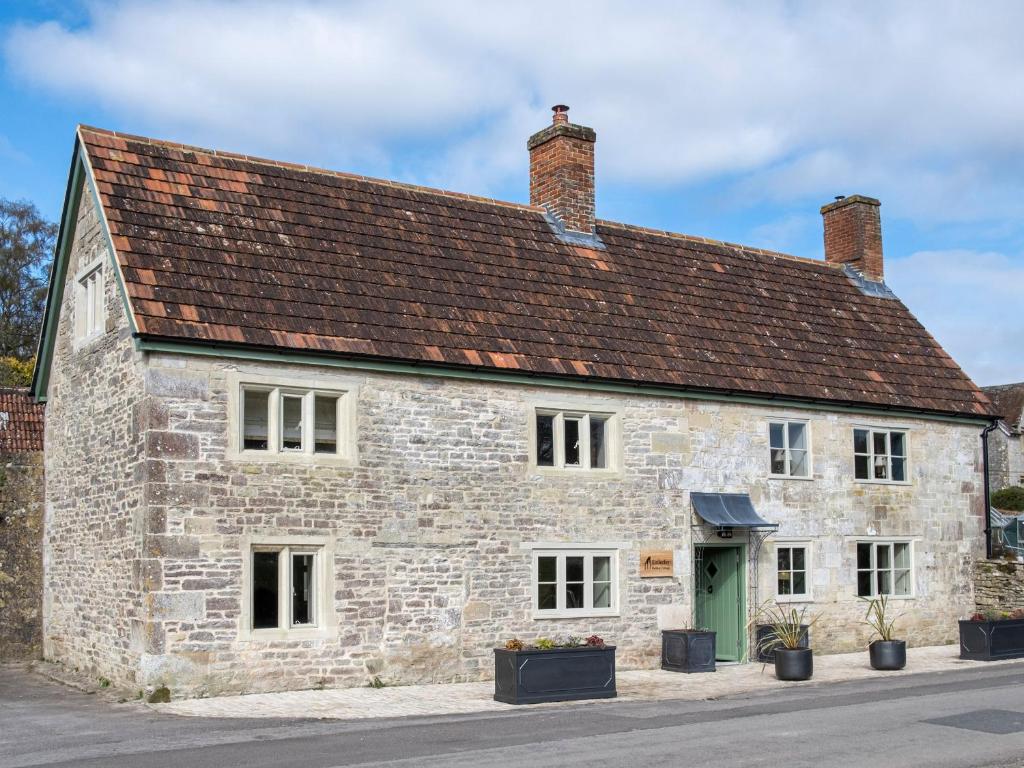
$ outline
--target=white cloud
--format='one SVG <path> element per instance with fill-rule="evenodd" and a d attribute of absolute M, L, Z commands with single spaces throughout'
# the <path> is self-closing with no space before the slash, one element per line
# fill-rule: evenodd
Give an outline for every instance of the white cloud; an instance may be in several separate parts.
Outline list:
<path fill-rule="evenodd" d="M 886 265 L 886 281 L 922 323 L 937 339 L 951 356 L 982 386 L 1024 380 L 1024 314 L 1020 309 L 1021 289 L 1024 284 L 1024 265 L 1000 253 L 952 250 L 917 252 L 906 258 L 889 260 Z"/>
<path fill-rule="evenodd" d="M 727 174 L 738 175 L 737 202 L 826 196 L 836 191 L 884 194 L 890 211 L 938 220 L 988 218 L 1022 213 L 1024 162 L 1008 168 L 1007 157 L 1024 158 L 1024 101 L 1008 97 L 1024 91 L 1024 56 L 1015 32 L 1024 25 L 1024 4 L 991 2 L 978 7 L 928 2 L 848 6 L 778 2 L 702 3 L 529 2 L 490 4 L 453 0 L 443 4 L 242 0 L 107 1 L 95 3 L 89 25 L 73 28 L 52 22 L 13 28 L 3 44 L 9 69 L 32 83 L 74 98 L 100 102 L 138 130 L 172 131 L 187 140 L 393 173 L 395 156 L 407 176 L 482 192 L 523 175 L 526 136 L 544 124 L 546 107 L 558 101 L 572 104 L 574 118 L 598 128 L 601 179 L 643 184 L 679 184 Z M 429 149 L 409 154 L 408 142 Z"/>

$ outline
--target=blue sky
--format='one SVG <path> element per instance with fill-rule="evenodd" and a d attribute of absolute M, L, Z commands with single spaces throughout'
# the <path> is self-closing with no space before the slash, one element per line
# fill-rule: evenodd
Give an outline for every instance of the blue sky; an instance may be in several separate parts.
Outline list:
<path fill-rule="evenodd" d="M 50 218 L 59 216 L 75 125 L 80 123 L 514 200 L 528 199 L 526 137 L 549 122 L 551 104 L 568 103 L 571 119 L 597 129 L 598 216 L 821 258 L 820 206 L 839 194 L 865 194 L 881 198 L 887 281 L 968 373 L 983 385 L 1024 380 L 1024 99 L 1024 52 L 1018 40 L 1024 17 L 1024 3 L 732 3 L 616 2 L 417 3 L 214 0 L 14 2 L 0 4 L 0 196 L 30 199 Z"/>

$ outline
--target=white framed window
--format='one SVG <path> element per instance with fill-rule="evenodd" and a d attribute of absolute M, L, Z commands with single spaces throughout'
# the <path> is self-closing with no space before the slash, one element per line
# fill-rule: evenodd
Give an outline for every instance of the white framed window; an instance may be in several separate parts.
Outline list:
<path fill-rule="evenodd" d="M 890 596 L 909 597 L 914 594 L 913 561 L 913 542 L 908 540 L 875 540 L 871 541 L 857 541 L 856 546 L 857 570 L 857 595 L 864 597 Z"/>
<path fill-rule="evenodd" d="M 568 410 L 556 410 L 539 408 L 535 411 L 533 463 L 538 469 L 581 471 L 610 470 L 616 468 L 616 414 Z"/>
<path fill-rule="evenodd" d="M 333 388 L 321 381 L 311 382 L 314 386 L 300 387 L 277 378 L 239 375 L 229 381 L 231 395 L 229 405 L 231 412 L 230 424 L 229 455 L 235 458 L 254 459 L 271 459 L 277 461 L 339 461 L 350 463 L 355 461 L 355 392 L 351 389 Z"/>
<path fill-rule="evenodd" d="M 609 616 L 618 615 L 619 609 L 618 586 L 618 549 L 603 549 L 573 548 L 568 546 L 563 549 L 533 548 L 532 606 L 534 618 L 563 618 Z"/>
<path fill-rule="evenodd" d="M 98 257 L 81 270 L 76 277 L 75 288 L 75 337 L 78 342 L 86 342 L 103 334 L 105 322 L 105 303 L 104 298 L 103 261 L 102 257 Z"/>
<path fill-rule="evenodd" d="M 779 601 L 808 601 L 812 599 L 811 580 L 811 547 L 809 542 L 800 542 L 778 541 L 775 546 L 776 558 L 776 594 Z"/>
<path fill-rule="evenodd" d="M 854 428 L 854 441 L 855 479 L 879 482 L 906 483 L 908 476 L 908 440 L 907 431 L 865 428 Z"/>
<path fill-rule="evenodd" d="M 811 458 L 809 434 L 809 425 L 806 421 L 774 420 L 769 422 L 769 441 L 770 475 L 774 477 L 791 477 L 809 479 L 811 475 Z"/>
<path fill-rule="evenodd" d="M 321 548 L 304 546 L 287 546 L 257 545 L 252 547 L 249 591 L 251 627 L 252 632 L 316 628 L 320 622 L 319 590 Z"/>

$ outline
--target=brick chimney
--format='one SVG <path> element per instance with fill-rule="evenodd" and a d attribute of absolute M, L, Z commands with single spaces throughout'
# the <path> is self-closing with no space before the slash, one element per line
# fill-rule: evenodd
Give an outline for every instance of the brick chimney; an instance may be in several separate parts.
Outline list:
<path fill-rule="evenodd" d="M 876 199 L 860 195 L 837 197 L 835 201 L 820 208 L 824 223 L 824 237 L 825 257 L 828 262 L 849 264 L 870 280 L 883 281 L 883 260 L 880 215 L 880 202 Z"/>
<path fill-rule="evenodd" d="M 529 137 L 527 144 L 530 155 L 530 204 L 546 208 L 569 231 L 590 235 L 594 233 L 595 211 L 594 150 L 596 135 L 594 129 L 570 123 L 568 119 L 569 106 L 555 105 L 553 109 L 553 124 Z"/>

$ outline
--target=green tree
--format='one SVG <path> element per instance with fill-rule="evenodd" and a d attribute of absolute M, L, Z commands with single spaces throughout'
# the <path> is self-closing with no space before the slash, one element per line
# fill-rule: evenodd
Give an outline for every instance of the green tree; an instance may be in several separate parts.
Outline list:
<path fill-rule="evenodd" d="M 34 205 L 26 201 L 14 201 L 0 198 L 0 358 L 14 357 L 21 361 L 31 360 L 36 350 L 39 330 L 45 305 L 48 272 L 54 249 L 58 229 L 55 224 L 44 219 Z"/>
<path fill-rule="evenodd" d="M 993 507 L 1006 511 L 1024 511 L 1024 487 L 1018 486 L 1009 486 L 991 494 L 991 503 Z"/>

